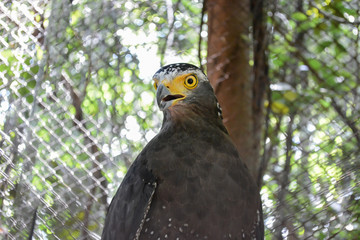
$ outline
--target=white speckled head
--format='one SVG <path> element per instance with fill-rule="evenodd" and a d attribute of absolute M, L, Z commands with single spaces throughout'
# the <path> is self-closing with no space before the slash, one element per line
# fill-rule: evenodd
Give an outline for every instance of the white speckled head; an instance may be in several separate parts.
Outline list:
<path fill-rule="evenodd" d="M 161 111 L 165 111 L 175 104 L 174 103 L 181 102 L 183 103 L 201 106 L 202 109 L 208 109 L 212 113 L 216 111 L 218 118 L 222 119 L 222 110 L 217 100 L 212 87 L 205 73 L 199 68 L 191 64 L 185 63 L 177 63 L 164 66 L 155 73 L 153 77 L 155 90 L 157 88 L 157 101 Z M 184 87 L 185 82 L 178 84 L 177 80 L 183 81 L 187 79 L 185 78 L 190 75 L 195 76 L 199 83 L 194 88 Z M 175 87 L 170 87 L 173 82 Z"/>
<path fill-rule="evenodd" d="M 192 73 L 196 74 L 200 82 L 201 81 L 208 81 L 208 79 L 204 73 L 201 69 L 191 64 L 183 63 L 174 63 L 176 64 L 171 64 L 164 66 L 161 68 L 154 74 L 153 79 L 155 79 L 161 82 L 165 79 L 169 79 L 167 80 L 173 79 L 178 76 L 181 75 L 185 74 Z"/>

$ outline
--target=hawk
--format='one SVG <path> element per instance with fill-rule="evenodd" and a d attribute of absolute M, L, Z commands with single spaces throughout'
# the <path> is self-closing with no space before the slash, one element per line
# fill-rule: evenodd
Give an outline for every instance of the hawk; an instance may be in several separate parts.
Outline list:
<path fill-rule="evenodd" d="M 264 235 L 263 223 L 260 197 L 257 186 L 246 166 L 241 160 L 222 122 L 221 110 L 213 90 L 206 76 L 200 69 L 193 65 L 184 63 L 166 65 L 158 70 L 153 77 L 157 103 L 164 116 L 161 130 L 146 146 L 137 157 L 129 169 L 109 207 L 101 239 L 107 240 L 112 239 L 128 240 L 139 239 L 212 239 L 216 240 L 225 239 L 263 239 Z"/>

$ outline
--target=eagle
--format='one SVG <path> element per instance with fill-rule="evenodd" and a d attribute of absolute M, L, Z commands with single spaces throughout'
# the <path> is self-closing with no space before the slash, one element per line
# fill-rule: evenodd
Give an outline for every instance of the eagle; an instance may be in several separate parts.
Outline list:
<path fill-rule="evenodd" d="M 178 63 L 164 66 L 157 71 L 153 77 L 157 103 L 164 116 L 160 131 L 144 148 L 132 164 L 112 200 L 107 213 L 101 239 L 110 240 L 174 239 L 179 240 L 190 239 L 264 239 L 264 233 L 261 202 L 258 186 L 250 174 L 248 168 L 241 159 L 223 123 L 221 109 L 213 90 L 207 77 L 202 70 L 193 65 L 185 63 Z"/>

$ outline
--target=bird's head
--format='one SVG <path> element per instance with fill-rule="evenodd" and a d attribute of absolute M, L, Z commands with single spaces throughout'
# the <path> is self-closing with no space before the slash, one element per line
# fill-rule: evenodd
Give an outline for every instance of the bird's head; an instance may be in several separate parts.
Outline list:
<path fill-rule="evenodd" d="M 156 97 L 160 110 L 165 111 L 174 108 L 190 108 L 188 107 L 215 112 L 219 116 L 221 116 L 221 110 L 209 81 L 207 77 L 201 69 L 193 65 L 184 63 L 173 64 L 167 65 L 159 69 L 153 76 L 154 86 L 157 91 Z"/>

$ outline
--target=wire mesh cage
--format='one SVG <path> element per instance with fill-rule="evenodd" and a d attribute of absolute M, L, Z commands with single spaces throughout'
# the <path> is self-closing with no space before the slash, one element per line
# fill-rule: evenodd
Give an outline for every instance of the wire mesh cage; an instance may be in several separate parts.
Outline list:
<path fill-rule="evenodd" d="M 136 1 L 84 0 L 79 1 L 47 0 L 4 0 L 0 5 L 0 235 L 8 239 L 23 239 L 32 234 L 37 239 L 100 239 L 107 206 L 136 154 L 156 134 L 161 122 L 155 106 L 151 80 L 145 73 L 148 66 L 153 74 L 159 65 L 141 59 L 144 51 L 163 56 L 167 53 L 179 52 L 190 59 L 207 54 L 194 49 L 200 29 L 200 36 L 206 37 L 206 27 L 201 26 L 199 15 L 202 10 L 202 1 Z M 360 56 L 359 1 L 269 1 L 266 12 L 270 42 L 268 49 L 270 88 L 267 94 L 264 138 L 261 161 L 265 169 L 261 190 L 267 239 L 356 239 L 360 234 L 359 218 L 360 214 L 359 161 L 360 136 L 359 132 Z"/>

